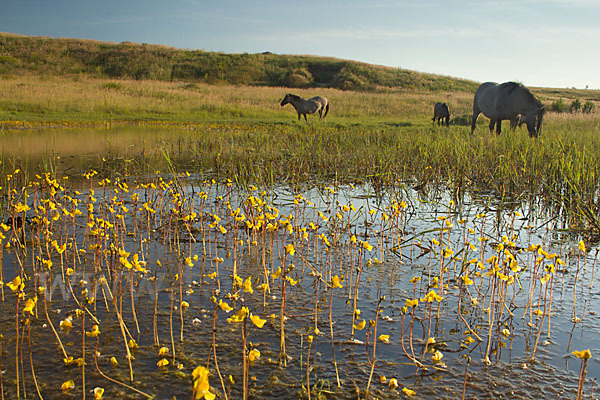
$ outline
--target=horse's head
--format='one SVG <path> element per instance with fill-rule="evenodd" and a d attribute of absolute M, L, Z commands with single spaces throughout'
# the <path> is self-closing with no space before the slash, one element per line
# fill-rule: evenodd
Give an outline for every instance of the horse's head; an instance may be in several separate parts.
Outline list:
<path fill-rule="evenodd" d="M 290 103 L 290 94 L 286 94 L 284 98 L 283 99 L 280 104 L 281 106 L 285 106 L 286 104 Z"/>
<path fill-rule="evenodd" d="M 538 137 L 540 133 L 543 119 L 545 112 L 543 105 L 535 111 L 530 113 L 525 116 L 525 122 L 527 126 L 530 137 Z"/>

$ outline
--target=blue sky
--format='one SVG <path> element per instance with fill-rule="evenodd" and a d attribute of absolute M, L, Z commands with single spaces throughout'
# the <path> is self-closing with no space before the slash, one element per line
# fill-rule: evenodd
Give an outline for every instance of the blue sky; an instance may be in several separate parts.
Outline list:
<path fill-rule="evenodd" d="M 592 88 L 600 90 L 600 2 L 596 0 L 523 0 L 511 1 L 459 0 L 455 1 L 397 0 L 301 1 L 269 0 L 263 1 L 199 0 L 4 0 L 0 12 L 0 31 L 20 34 L 93 39 L 114 42 L 127 41 L 168 45 L 179 48 L 213 51 L 252 53 L 267 51 L 283 54 L 309 54 L 342 58 L 481 81 L 518 81 L 530 86 Z"/>

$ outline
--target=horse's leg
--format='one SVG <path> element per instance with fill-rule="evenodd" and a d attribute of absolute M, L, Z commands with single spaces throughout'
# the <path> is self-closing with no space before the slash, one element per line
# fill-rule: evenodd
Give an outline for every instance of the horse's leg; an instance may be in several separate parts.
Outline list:
<path fill-rule="evenodd" d="M 490 133 L 492 133 L 496 124 L 496 120 L 494 119 L 490 119 L 489 128 Z"/>
<path fill-rule="evenodd" d="M 501 123 L 502 121 L 503 120 L 499 119 L 496 124 L 496 134 L 499 135 L 500 135 L 501 131 Z"/>
<path fill-rule="evenodd" d="M 309 122 L 307 120 L 307 116 L 305 112 L 303 115 L 305 119 L 306 122 Z"/>
<path fill-rule="evenodd" d="M 296 113 L 298 114 L 298 119 L 300 122 L 301 118 L 301 113 L 300 112 Z"/>
<path fill-rule="evenodd" d="M 471 128 L 471 134 L 474 132 L 476 124 L 477 119 L 480 112 L 478 108 L 474 107 L 472 119 Z"/>
<path fill-rule="evenodd" d="M 325 112 L 323 116 L 324 119 L 328 113 L 329 109 L 329 104 L 328 102 L 325 108 Z"/>

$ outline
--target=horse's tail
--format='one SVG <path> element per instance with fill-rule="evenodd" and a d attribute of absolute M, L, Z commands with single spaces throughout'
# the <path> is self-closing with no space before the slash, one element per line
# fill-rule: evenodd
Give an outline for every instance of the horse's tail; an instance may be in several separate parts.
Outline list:
<path fill-rule="evenodd" d="M 325 118 L 329 110 L 329 103 L 327 103 L 325 107 L 325 112 L 323 116 L 323 118 Z"/>

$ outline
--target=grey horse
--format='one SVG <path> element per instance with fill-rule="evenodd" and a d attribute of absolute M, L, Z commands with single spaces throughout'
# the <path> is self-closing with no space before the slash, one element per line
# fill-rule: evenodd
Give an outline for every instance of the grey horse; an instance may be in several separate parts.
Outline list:
<path fill-rule="evenodd" d="M 324 97 L 318 96 L 308 99 L 304 99 L 299 96 L 292 94 L 286 94 L 286 95 L 279 105 L 283 106 L 290 103 L 295 108 L 298 115 L 298 120 L 300 120 L 302 115 L 304 116 L 306 123 L 307 121 L 307 114 L 319 113 L 319 120 L 326 117 L 329 110 L 329 101 Z"/>
<path fill-rule="evenodd" d="M 496 133 L 501 134 L 501 120 L 513 120 L 522 115 L 527 126 L 530 137 L 536 137 L 539 135 L 545 110 L 541 102 L 535 98 L 531 92 L 521 84 L 513 82 L 508 82 L 500 84 L 493 82 L 487 82 L 480 85 L 476 92 L 474 97 L 472 122 L 471 127 L 471 134 L 474 131 L 478 115 L 482 113 L 490 119 L 489 128 L 491 132 L 496 126 Z"/>
<path fill-rule="evenodd" d="M 440 125 L 440 121 L 444 118 L 446 126 L 449 126 L 450 114 L 448 107 L 445 103 L 439 103 L 439 102 L 435 104 L 434 109 L 434 115 L 432 119 L 435 122 L 437 118 L 438 127 Z"/>

